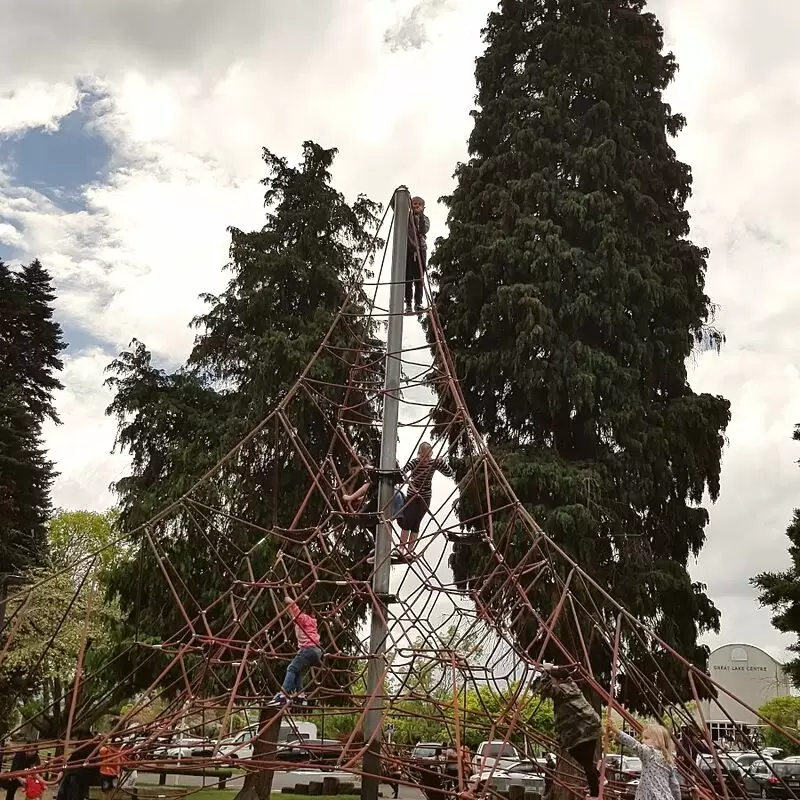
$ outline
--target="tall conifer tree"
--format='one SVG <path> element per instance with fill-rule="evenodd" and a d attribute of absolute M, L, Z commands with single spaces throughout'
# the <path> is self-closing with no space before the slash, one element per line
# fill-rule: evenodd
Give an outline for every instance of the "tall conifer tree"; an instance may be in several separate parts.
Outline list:
<path fill-rule="evenodd" d="M 0 562 L 3 572 L 14 573 L 42 560 L 46 547 L 46 523 L 50 510 L 50 489 L 55 473 L 42 445 L 41 427 L 46 418 L 58 422 L 53 402 L 53 392 L 62 387 L 56 376 L 62 365 L 59 355 L 64 347 L 60 326 L 54 321 L 52 304 L 55 298 L 49 275 L 37 260 L 16 273 L 0 260 Z"/>
<path fill-rule="evenodd" d="M 708 514 L 701 504 L 704 493 L 718 497 L 723 435 L 729 420 L 729 402 L 722 397 L 695 393 L 688 382 L 686 361 L 696 342 L 705 336 L 712 308 L 704 290 L 707 251 L 689 240 L 690 168 L 678 160 L 670 142 L 686 123 L 662 98 L 678 67 L 672 54 L 663 54 L 663 29 L 641 0 L 503 0 L 483 31 L 487 47 L 476 66 L 478 108 L 469 142 L 469 160 L 456 168 L 457 186 L 447 202 L 449 235 L 438 241 L 431 263 L 439 288 L 435 301 L 469 408 L 523 503 L 558 543 L 608 591 L 689 659 L 703 666 L 708 655 L 697 636 L 718 626 L 718 613 L 702 586 L 692 581 L 687 567 L 703 546 Z M 682 671 L 664 653 L 650 653 L 642 642 L 628 641 L 627 652 L 658 686 L 665 683 L 652 659 L 653 654 L 685 694 Z M 457 551 L 453 563 L 461 578 L 480 576 L 486 554 L 478 548 Z M 536 588 L 530 597 L 545 614 L 552 610 L 557 587 Z M 585 630 L 601 673 L 609 653 Z M 476 497 L 462 497 L 462 517 L 478 512 Z M 649 703 L 629 684 L 626 701 L 644 708 Z M 517 627 L 526 644 L 537 632 L 529 619 Z M 561 635 L 579 653 L 578 634 L 565 625 Z"/>
<path fill-rule="evenodd" d="M 207 311 L 193 322 L 199 333 L 187 365 L 171 375 L 155 367 L 145 346 L 138 342 L 111 365 L 109 383 L 116 393 L 109 410 L 119 421 L 118 444 L 132 455 L 132 473 L 116 485 L 121 501 L 121 525 L 131 530 L 181 496 L 225 454 L 274 410 L 313 358 L 359 274 L 362 258 L 373 246 L 380 207 L 361 195 L 351 206 L 330 184 L 334 151 L 306 141 L 298 168 L 265 149 L 267 221 L 261 230 L 245 232 L 232 227 L 228 286 L 220 296 L 206 296 Z M 306 508 L 300 524 L 316 525 L 325 509 L 318 495 L 304 507 L 309 480 L 308 464 L 321 464 L 330 456 L 341 469 L 348 457 L 345 446 L 333 437 L 332 410 L 343 406 L 350 367 L 344 354 L 373 336 L 364 294 L 350 294 L 347 325 L 337 325 L 325 351 L 315 360 L 308 377 L 315 381 L 313 394 L 297 393 L 284 411 L 303 448 L 304 459 L 277 420 L 255 436 L 191 495 L 226 513 L 222 521 L 210 510 L 199 516 L 188 509 L 172 514 L 155 526 L 160 546 L 179 574 L 181 598 L 192 618 L 230 589 L 233 580 L 268 574 L 282 539 L 258 532 L 291 525 L 300 507 Z M 186 625 L 177 604 L 163 605 L 163 578 L 145 541 L 116 571 L 111 583 L 128 615 L 127 635 L 162 642 Z M 348 602 L 335 648 L 341 652 L 356 646 L 358 625 L 367 612 L 365 600 Z M 355 525 L 336 541 L 337 552 L 350 563 L 364 558 L 372 545 L 367 531 Z M 362 453 L 371 454 L 377 445 L 377 428 L 343 417 L 341 423 Z M 157 674 L 156 660 L 140 654 L 138 664 L 119 659 L 123 671 L 134 669 L 139 688 Z M 261 770 L 248 776 L 243 791 L 246 796 L 269 797 L 271 774 Z M 275 692 L 286 664 L 261 658 L 264 694 Z M 313 601 L 344 602 L 351 589 L 326 583 L 314 588 Z M 247 625 L 268 623 L 277 612 L 264 592 Z M 362 423 L 373 421 L 378 409 L 372 400 L 350 397 L 349 406 L 356 409 Z M 329 679 L 343 681 L 353 665 L 332 655 L 325 660 Z M 206 617 L 215 630 L 231 622 L 229 604 L 216 604 Z M 293 565 L 287 559 L 293 582 L 309 579 L 302 560 Z M 319 537 L 306 545 L 313 558 L 321 558 Z M 209 690 L 217 693 L 221 666 L 208 679 Z M 286 642 L 270 640 L 275 649 L 294 647 L 291 630 Z M 256 746 L 259 750 L 278 731 L 274 725 Z M 277 717 L 265 708 L 262 724 Z"/>
<path fill-rule="evenodd" d="M 800 686 L 800 507 L 794 510 L 792 521 L 785 532 L 789 541 L 788 556 L 789 564 L 786 570 L 778 572 L 765 572 L 751 579 L 751 583 L 759 590 L 759 600 L 762 606 L 769 607 L 773 612 L 772 623 L 775 628 L 782 633 L 794 635 L 797 640 L 787 648 L 797 655 L 785 667 L 795 687 Z M 800 441 L 800 425 L 796 425 L 793 434 L 794 441 Z"/>

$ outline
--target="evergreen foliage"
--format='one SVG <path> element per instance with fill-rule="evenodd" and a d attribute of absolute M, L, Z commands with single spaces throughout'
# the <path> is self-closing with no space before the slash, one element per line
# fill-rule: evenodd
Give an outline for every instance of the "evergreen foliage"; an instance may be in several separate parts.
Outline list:
<path fill-rule="evenodd" d="M 772 624 L 780 632 L 794 635 L 798 639 L 787 649 L 798 655 L 784 666 L 794 686 L 800 686 L 800 508 L 794 510 L 792 521 L 785 532 L 790 544 L 788 549 L 789 565 L 786 570 L 779 572 L 765 572 L 751 579 L 751 583 L 759 590 L 759 600 L 762 606 L 770 607 L 773 613 Z M 800 441 L 800 425 L 796 425 L 793 434 L 794 441 Z"/>
<path fill-rule="evenodd" d="M 154 366 L 145 345 L 137 341 L 112 364 L 108 383 L 116 394 L 108 411 L 119 419 L 118 446 L 132 455 L 132 473 L 116 484 L 121 506 L 120 524 L 137 543 L 126 560 L 114 569 L 112 584 L 128 619 L 120 637 L 155 643 L 165 642 L 187 624 L 176 601 L 165 602 L 166 582 L 152 550 L 155 540 L 181 579 L 172 582 L 190 620 L 230 589 L 235 580 L 252 580 L 271 571 L 281 539 L 270 530 L 316 524 L 324 508 L 318 497 L 296 518 L 312 480 L 290 437 L 293 429 L 308 462 L 316 465 L 329 456 L 342 471 L 348 458 L 345 446 L 332 435 L 338 423 L 366 454 L 377 447 L 377 427 L 354 425 L 352 417 L 335 418 L 342 404 L 359 408 L 359 421 L 373 420 L 379 410 L 351 394 L 344 404 L 350 366 L 346 353 L 372 335 L 363 294 L 349 290 L 360 271 L 362 255 L 373 248 L 380 207 L 361 195 L 351 206 L 330 184 L 330 171 L 336 151 L 306 141 L 301 166 L 294 167 L 265 149 L 267 221 L 263 229 L 247 233 L 232 227 L 228 287 L 220 296 L 206 296 L 207 311 L 192 323 L 199 330 L 187 365 L 170 374 Z M 280 612 L 268 591 L 252 614 L 241 616 L 239 632 L 227 627 L 226 637 L 251 638 Z M 296 390 L 296 380 L 314 355 L 349 293 L 347 324 L 339 326 L 306 377 L 315 384 L 313 393 Z M 346 603 L 340 629 L 335 631 L 338 649 L 346 650 L 367 610 L 364 599 Z M 335 545 L 345 561 L 365 555 L 371 544 L 367 531 L 354 527 Z M 122 663 L 141 687 L 154 678 L 163 661 L 141 650 L 139 663 Z M 288 396 L 283 416 L 260 428 L 203 483 L 196 483 Z M 260 691 L 274 692 L 286 666 L 263 659 Z M 309 598 L 314 605 L 343 601 L 347 586 L 317 586 Z M 206 618 L 211 629 L 219 631 L 232 620 L 229 603 L 215 605 Z M 348 682 L 348 663 L 325 659 L 331 681 Z M 292 626 L 284 626 L 288 639 L 270 637 L 270 646 L 287 652 L 294 647 Z M 287 559 L 291 579 L 310 588 L 308 571 Z M 226 670 L 219 666 L 203 688 L 218 695 Z M 171 512 L 146 529 L 141 523 L 173 504 Z M 308 546 L 312 558 L 325 543 L 316 538 Z M 205 507 L 180 499 L 195 485 L 191 498 Z M 320 624 L 324 647 L 331 629 Z"/>
<path fill-rule="evenodd" d="M 59 325 L 53 321 L 53 302 L 55 298 L 49 276 L 38 260 L 16 272 L 0 260 L 0 556 L 1 572 L 13 573 L 42 562 L 46 551 L 46 523 L 50 510 L 50 489 L 55 473 L 42 445 L 41 428 L 46 419 L 59 422 L 53 403 L 53 392 L 62 388 L 56 376 L 62 365 L 59 355 L 64 348 Z"/>
<path fill-rule="evenodd" d="M 697 343 L 708 346 L 712 306 L 704 291 L 707 251 L 689 240 L 690 168 L 678 160 L 670 142 L 686 124 L 661 96 L 678 70 L 673 54 L 663 54 L 663 29 L 641 0 L 503 0 L 484 30 L 487 51 L 476 61 L 477 102 L 467 161 L 456 168 L 457 186 L 447 202 L 449 234 L 438 242 L 430 264 L 439 288 L 435 301 L 468 408 L 519 499 L 548 532 L 599 584 L 689 660 L 705 668 L 708 652 L 697 640 L 704 631 L 718 629 L 719 614 L 701 584 L 692 581 L 687 567 L 703 546 L 708 513 L 701 505 L 705 491 L 716 500 L 729 403 L 722 397 L 695 393 L 688 382 L 686 360 Z M 665 653 L 631 637 L 624 643 L 628 657 L 671 703 L 670 682 L 688 697 L 684 671 Z M 479 580 L 488 553 L 479 547 L 460 547 L 454 555 L 454 572 L 503 612 L 503 597 Z M 573 653 L 581 652 L 580 634 L 585 637 L 600 675 L 610 655 L 593 630 L 576 631 L 565 613 L 559 633 Z M 537 584 L 529 593 L 535 607 L 548 616 L 561 588 Z M 483 512 L 482 485 L 462 494 L 459 512 L 464 519 Z M 628 682 L 623 702 L 646 711 L 651 701 Z M 529 645 L 538 631 L 534 620 L 515 621 L 522 644 Z M 509 518 L 505 531 L 520 559 L 527 551 Z M 615 611 L 606 607 L 608 629 L 613 632 Z M 504 535 L 495 520 L 495 537 Z"/>

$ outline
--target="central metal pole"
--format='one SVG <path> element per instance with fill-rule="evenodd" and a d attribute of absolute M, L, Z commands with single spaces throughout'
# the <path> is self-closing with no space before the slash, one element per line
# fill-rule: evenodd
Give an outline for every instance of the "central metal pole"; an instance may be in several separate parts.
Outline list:
<path fill-rule="evenodd" d="M 404 288 L 408 239 L 408 218 L 410 206 L 410 194 L 406 187 L 400 186 L 393 197 L 394 219 L 391 279 L 383 409 L 378 506 L 380 512 L 389 516 L 394 492 L 394 480 L 391 474 L 396 469 L 399 408 L 399 393 L 401 377 Z M 392 535 L 392 521 L 378 523 L 375 538 L 375 565 L 372 582 L 375 599 L 372 612 L 367 679 L 367 701 L 364 724 L 364 739 L 368 746 L 363 759 L 362 800 L 378 800 L 381 777 L 381 755 L 382 727 L 385 711 L 384 682 L 387 664 L 385 656 L 388 631 L 386 598 L 390 590 Z"/>

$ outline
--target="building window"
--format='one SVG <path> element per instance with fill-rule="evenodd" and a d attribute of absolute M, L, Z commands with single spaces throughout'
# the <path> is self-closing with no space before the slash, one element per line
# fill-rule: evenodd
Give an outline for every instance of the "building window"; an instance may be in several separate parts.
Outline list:
<path fill-rule="evenodd" d="M 748 657 L 746 649 L 742 647 L 734 647 L 731 652 L 731 662 L 748 662 Z"/>

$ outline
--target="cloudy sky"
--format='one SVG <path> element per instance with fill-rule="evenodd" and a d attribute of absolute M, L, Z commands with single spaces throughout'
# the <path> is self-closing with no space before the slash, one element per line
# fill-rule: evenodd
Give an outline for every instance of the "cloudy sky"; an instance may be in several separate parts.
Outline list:
<path fill-rule="evenodd" d="M 64 425 L 47 429 L 47 441 L 61 474 L 54 493 L 57 505 L 103 509 L 111 503 L 107 485 L 125 471 L 125 460 L 111 453 L 115 425 L 103 413 L 109 398 L 102 385 L 104 367 L 135 336 L 145 341 L 166 368 L 183 361 L 192 341 L 186 322 L 200 309 L 198 293 L 222 288 L 228 241 L 226 226 L 257 227 L 262 223 L 261 146 L 295 160 L 306 138 L 340 148 L 334 182 L 350 198 L 363 191 L 384 203 L 399 182 L 428 198 L 434 236 L 443 231 L 444 213 L 433 201 L 450 190 L 455 162 L 464 157 L 474 93 L 473 60 L 481 49 L 479 32 L 493 0 L 308 0 L 297 4 L 242 0 L 229 4 L 208 0 L 29 0 L 6 9 L 0 35 L 0 257 L 14 262 L 39 257 L 53 273 L 58 291 L 58 316 L 70 344 L 58 404 Z M 710 644 L 746 640 L 780 656 L 787 642 L 772 630 L 746 581 L 753 573 L 786 565 L 785 528 L 798 497 L 800 449 L 790 439 L 800 395 L 793 315 L 800 302 L 794 259 L 800 252 L 795 144 L 800 138 L 800 109 L 795 95 L 800 69 L 794 34 L 800 23 L 800 5 L 782 0 L 763 0 L 756 14 L 747 0 L 659 0 L 653 4 L 682 67 L 670 101 L 689 118 L 689 127 L 677 143 L 679 155 L 694 167 L 693 236 L 713 250 L 707 284 L 729 341 L 721 355 L 705 354 L 693 366 L 694 386 L 730 397 L 734 411 L 724 458 L 722 495 L 712 514 L 708 545 L 694 571 L 723 611 L 723 633 Z"/>

